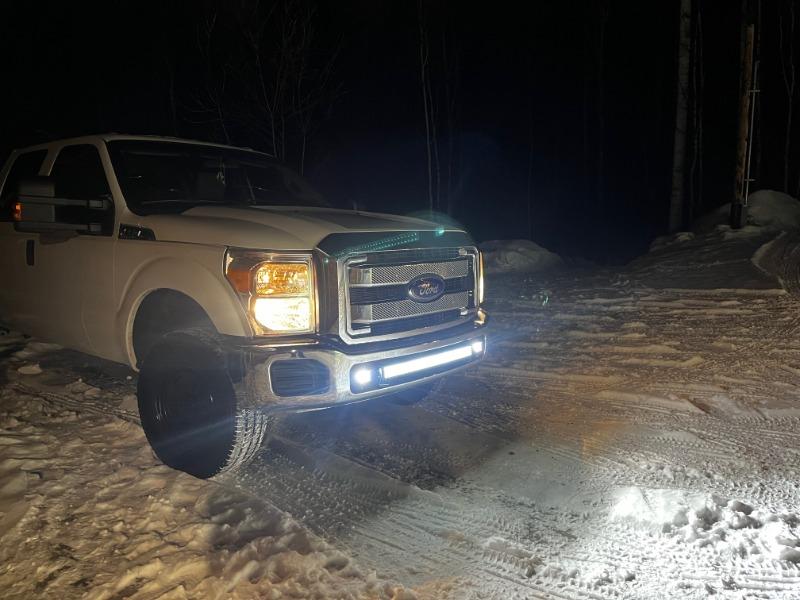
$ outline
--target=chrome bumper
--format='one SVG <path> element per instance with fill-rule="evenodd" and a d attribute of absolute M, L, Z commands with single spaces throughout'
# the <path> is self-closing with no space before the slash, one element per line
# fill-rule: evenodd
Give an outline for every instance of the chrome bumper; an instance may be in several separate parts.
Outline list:
<path fill-rule="evenodd" d="M 441 338 L 399 348 L 352 353 L 336 349 L 311 346 L 272 348 L 263 360 L 248 360 L 248 371 L 246 375 L 247 397 L 253 406 L 271 411 L 301 412 L 361 401 L 389 394 L 472 366 L 483 358 L 486 348 L 485 321 L 480 320 L 470 329 L 448 336 L 443 331 Z M 271 368 L 274 362 L 294 359 L 309 359 L 317 361 L 329 370 L 330 384 L 324 393 L 296 396 L 279 396 L 274 392 L 271 377 Z M 366 370 L 371 374 L 368 382 L 363 375 Z"/>

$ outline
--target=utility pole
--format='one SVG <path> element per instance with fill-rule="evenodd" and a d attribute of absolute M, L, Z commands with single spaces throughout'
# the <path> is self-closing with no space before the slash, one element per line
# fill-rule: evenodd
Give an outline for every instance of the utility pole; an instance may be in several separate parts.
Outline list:
<path fill-rule="evenodd" d="M 744 32 L 744 42 L 741 60 L 739 127 L 737 145 L 737 159 L 734 200 L 731 205 L 730 224 L 732 228 L 739 229 L 746 223 L 747 215 L 747 199 L 749 191 L 750 175 L 750 160 L 752 148 L 752 132 L 754 116 L 755 102 L 753 96 L 757 91 L 754 85 L 754 51 L 755 25 L 751 23 L 746 25 Z"/>

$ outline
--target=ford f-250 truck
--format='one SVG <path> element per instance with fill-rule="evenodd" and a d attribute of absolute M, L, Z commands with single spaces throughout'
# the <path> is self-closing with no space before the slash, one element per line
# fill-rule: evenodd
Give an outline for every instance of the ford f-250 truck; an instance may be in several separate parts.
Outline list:
<path fill-rule="evenodd" d="M 247 462 L 258 449 L 277 412 L 314 410 L 394 393 L 476 363 L 485 353 L 482 260 L 474 243 L 465 232 L 418 219 L 330 208 L 298 175 L 265 154 L 246 149 L 171 138 L 107 134 L 57 141 L 13 152 L 0 173 L 0 269 L 6 283 L 0 287 L 0 319 L 22 332 L 106 359 L 128 364 L 139 373 L 137 395 L 142 426 L 154 451 L 165 464 L 205 478 Z"/>

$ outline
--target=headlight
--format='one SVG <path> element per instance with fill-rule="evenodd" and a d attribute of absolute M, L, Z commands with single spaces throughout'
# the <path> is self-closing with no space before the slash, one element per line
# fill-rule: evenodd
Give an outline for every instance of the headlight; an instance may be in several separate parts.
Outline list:
<path fill-rule="evenodd" d="M 263 253 L 251 251 L 229 250 L 226 259 L 225 275 L 246 306 L 253 330 L 259 335 L 309 333 L 316 331 L 315 293 L 313 264 L 310 255 L 298 255 Z"/>
<path fill-rule="evenodd" d="M 254 270 L 254 292 L 255 296 L 308 295 L 310 288 L 310 271 L 308 263 L 262 263 Z"/>
<path fill-rule="evenodd" d="M 308 298 L 255 298 L 253 304 L 253 316 L 258 323 L 270 331 L 278 332 L 312 331 L 311 318 L 311 305 Z"/>

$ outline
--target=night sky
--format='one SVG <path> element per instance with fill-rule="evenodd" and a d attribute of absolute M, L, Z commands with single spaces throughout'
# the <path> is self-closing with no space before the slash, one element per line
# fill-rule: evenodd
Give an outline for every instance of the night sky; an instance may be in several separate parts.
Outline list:
<path fill-rule="evenodd" d="M 678 1 L 475 3 L 392 1 L 300 2 L 300 7 L 314 9 L 314 40 L 308 60 L 324 65 L 333 51 L 331 94 L 319 109 L 308 149 L 305 174 L 330 200 L 341 206 L 408 214 L 427 209 L 428 193 L 419 57 L 419 17 L 424 14 L 432 47 L 440 48 L 442 38 L 458 61 L 453 136 L 440 138 L 440 150 L 452 143 L 454 155 L 451 181 L 453 216 L 480 240 L 517 237 L 531 239 L 560 253 L 601 263 L 625 261 L 644 251 L 652 238 L 666 231 L 672 165 Z M 195 112 L 195 99 L 213 72 L 209 67 L 239 42 L 232 30 L 225 31 L 211 61 L 198 49 L 198 29 L 216 6 L 210 2 L 75 2 L 4 2 L 0 7 L 5 112 L 0 120 L 0 151 L 61 137 L 108 131 L 170 135 L 222 141 L 220 127 Z M 702 173 L 697 214 L 731 200 L 733 189 L 739 77 L 740 3 L 697 2 L 702 19 L 704 90 Z M 768 104 L 760 130 L 763 139 L 756 187 L 780 187 L 786 99 L 774 59 L 764 69 L 762 105 Z M 232 143 L 270 150 L 268 141 L 248 127 L 232 125 L 229 132 Z M 764 12 L 763 54 L 775 53 L 776 14 Z M 435 94 L 440 83 L 433 71 Z"/>

